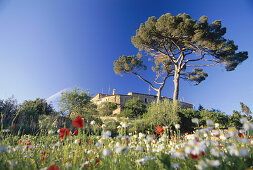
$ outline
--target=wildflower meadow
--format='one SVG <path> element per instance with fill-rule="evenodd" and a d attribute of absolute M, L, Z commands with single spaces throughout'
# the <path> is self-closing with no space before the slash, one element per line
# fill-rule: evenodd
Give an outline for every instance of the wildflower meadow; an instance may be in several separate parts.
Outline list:
<path fill-rule="evenodd" d="M 117 128 L 118 130 L 117 134 L 112 134 L 111 130 L 107 128 L 106 124 L 99 124 L 95 121 L 88 122 L 89 131 L 84 128 L 84 122 L 81 116 L 77 116 L 72 122 L 73 129 L 63 127 L 57 130 L 46 130 L 36 135 L 14 135 L 10 129 L 3 129 L 1 132 L 0 153 L 0 169 L 46 169 L 50 170 L 65 169 L 160 169 L 253 169 L 253 141 L 252 137 L 253 123 L 244 118 L 240 120 L 244 127 L 240 129 L 232 127 L 225 130 L 220 128 L 218 123 L 216 123 L 211 120 L 206 120 L 206 127 L 200 129 L 198 117 L 191 120 L 196 126 L 195 130 L 191 134 L 187 133 L 182 134 L 180 131 L 180 124 L 173 125 L 175 130 L 173 132 L 170 127 L 158 126 L 152 131 L 129 133 L 128 129 L 132 124 L 128 122 L 121 122 Z"/>

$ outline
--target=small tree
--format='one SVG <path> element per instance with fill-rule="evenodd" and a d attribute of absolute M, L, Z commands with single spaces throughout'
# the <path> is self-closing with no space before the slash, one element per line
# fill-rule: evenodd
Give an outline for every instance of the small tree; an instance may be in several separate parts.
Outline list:
<path fill-rule="evenodd" d="M 251 113 L 252 113 L 249 107 L 242 102 L 240 102 L 241 108 L 241 112 L 245 114 L 247 117 L 251 117 Z"/>
<path fill-rule="evenodd" d="M 92 102 L 90 102 L 91 96 L 88 90 L 86 91 L 84 91 L 78 88 L 74 88 L 64 92 L 62 92 L 62 96 L 61 96 L 59 104 L 60 107 L 62 112 L 68 115 L 72 113 L 72 112 L 76 112 L 81 114 L 84 108 L 91 105 L 88 105 Z"/>
<path fill-rule="evenodd" d="M 179 123 L 180 119 L 174 105 L 169 102 L 171 101 L 167 100 L 164 100 L 159 103 L 151 103 L 147 108 L 147 114 L 146 112 L 143 116 L 146 125 L 147 124 L 148 124 L 154 128 L 155 127 L 159 125 L 171 127 L 170 126 L 173 124 Z"/>
<path fill-rule="evenodd" d="M 173 64 L 174 90 L 173 99 L 174 101 L 178 100 L 179 92 L 179 79 L 181 78 L 195 81 L 197 85 L 206 78 L 207 74 L 203 72 L 202 67 L 223 64 L 227 71 L 232 71 L 241 63 L 248 58 L 248 52 L 237 52 L 238 48 L 233 41 L 225 38 L 226 28 L 221 26 L 221 21 L 217 20 L 210 24 L 207 21 L 207 16 L 202 16 L 198 21 L 192 19 L 188 14 L 178 14 L 176 17 L 169 13 L 162 15 L 158 20 L 154 16 L 149 18 L 145 23 L 140 25 L 139 29 L 136 31 L 136 35 L 132 37 L 132 44 L 141 51 L 143 51 L 153 56 L 160 56 L 160 58 L 167 58 Z M 191 72 L 189 69 L 190 67 L 194 68 Z"/>

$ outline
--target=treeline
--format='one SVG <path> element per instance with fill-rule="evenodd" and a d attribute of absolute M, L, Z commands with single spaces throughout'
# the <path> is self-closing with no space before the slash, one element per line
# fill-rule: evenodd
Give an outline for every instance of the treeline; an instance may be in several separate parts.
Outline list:
<path fill-rule="evenodd" d="M 14 97 L 4 100 L 0 100 L 0 112 L 1 116 L 0 119 L 1 131 L 6 130 L 11 130 L 23 133 L 38 133 L 44 130 L 54 129 L 55 130 L 64 127 L 71 127 L 72 120 L 77 116 L 82 116 L 86 127 L 89 128 L 90 122 L 94 119 L 98 124 L 102 124 L 100 117 L 108 116 L 112 116 L 114 110 L 118 108 L 116 103 L 105 102 L 98 106 L 97 106 L 91 102 L 92 95 L 88 92 L 78 88 L 74 88 L 67 91 L 63 92 L 58 102 L 59 103 L 60 111 L 56 111 L 51 104 L 44 99 L 38 98 L 34 100 L 26 100 L 19 105 Z M 134 98 L 127 101 L 121 113 L 117 115 L 118 122 L 114 119 L 106 119 L 103 123 L 107 125 L 110 130 L 115 131 L 122 121 L 126 121 L 131 122 L 131 127 L 129 128 L 129 132 L 153 130 L 157 126 L 167 126 L 173 128 L 175 124 L 181 124 L 181 131 L 190 132 L 197 126 L 191 122 L 193 118 L 197 118 L 199 121 L 199 126 L 206 126 L 206 120 L 210 119 L 216 123 L 219 123 L 220 127 L 226 128 L 231 126 L 238 127 L 242 126 L 240 119 L 246 116 L 250 121 L 252 118 L 250 108 L 241 102 L 241 111 L 235 111 L 230 115 L 214 109 L 209 110 L 203 108 L 200 104 L 198 110 L 190 109 L 184 109 L 180 108 L 180 105 L 175 106 L 174 103 L 170 103 L 167 99 L 158 103 L 154 103 L 144 104 L 143 101 L 137 98 Z"/>
<path fill-rule="evenodd" d="M 38 133 L 46 129 L 57 129 L 63 127 L 67 127 L 71 125 L 72 119 L 78 115 L 81 115 L 85 120 L 87 122 L 94 120 L 101 122 L 98 118 L 96 118 L 97 113 L 97 109 L 96 105 L 92 104 L 90 100 L 91 96 L 88 91 L 84 91 L 78 88 L 75 88 L 68 91 L 62 92 L 60 100 L 56 102 L 58 102 L 58 106 L 60 107 L 60 111 L 56 111 L 51 103 L 49 103 L 44 99 L 38 98 L 34 100 L 26 100 L 22 103 L 18 104 L 16 98 L 12 97 L 5 100 L 0 100 L 0 125 L 1 131 L 12 131 L 16 132 L 33 134 Z"/>
<path fill-rule="evenodd" d="M 56 116 L 57 112 L 54 110 L 52 105 L 48 104 L 46 100 L 44 99 L 38 98 L 34 100 L 25 100 L 22 104 L 18 104 L 16 99 L 14 97 L 4 100 L 0 100 L 1 125 L 1 129 L 9 129 L 13 130 L 22 128 L 23 130 L 27 130 L 32 129 L 37 130 L 39 127 L 40 120 L 41 120 L 43 116 Z"/>

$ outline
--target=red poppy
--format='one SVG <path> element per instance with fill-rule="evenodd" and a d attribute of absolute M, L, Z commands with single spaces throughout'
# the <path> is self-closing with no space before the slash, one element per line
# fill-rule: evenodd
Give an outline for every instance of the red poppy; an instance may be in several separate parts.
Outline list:
<path fill-rule="evenodd" d="M 89 139 L 87 143 L 90 144 L 91 144 L 91 141 Z"/>
<path fill-rule="evenodd" d="M 96 156 L 95 159 L 95 165 L 99 164 L 99 160 Z"/>
<path fill-rule="evenodd" d="M 199 156 L 194 154 L 190 154 L 191 158 L 194 159 L 199 159 Z"/>
<path fill-rule="evenodd" d="M 45 162 L 45 157 L 43 156 L 40 162 L 40 165 L 44 160 Z"/>
<path fill-rule="evenodd" d="M 75 120 L 72 121 L 73 128 L 74 127 L 81 128 L 85 125 L 84 124 L 83 120 L 81 116 L 77 116 L 75 119 Z"/>
<path fill-rule="evenodd" d="M 46 169 L 48 170 L 60 170 L 60 168 L 56 165 L 51 165 L 51 166 Z"/>
<path fill-rule="evenodd" d="M 244 138 L 244 134 L 240 133 L 239 132 L 238 137 L 243 138 Z"/>
<path fill-rule="evenodd" d="M 71 131 L 67 128 L 61 128 L 60 131 L 60 138 L 63 139 L 65 135 L 65 138 L 69 136 L 70 132 Z"/>
<path fill-rule="evenodd" d="M 72 136 L 79 134 L 78 133 L 78 131 L 76 129 L 72 134 Z"/>
<path fill-rule="evenodd" d="M 185 131 L 184 135 L 188 135 L 190 133 L 186 132 Z"/>
<path fill-rule="evenodd" d="M 49 154 L 45 151 L 44 150 L 42 154 L 44 155 L 48 155 Z"/>
<path fill-rule="evenodd" d="M 27 146 L 31 145 L 31 142 L 27 142 L 26 144 Z"/>
<path fill-rule="evenodd" d="M 162 133 L 163 133 L 164 130 L 162 126 L 157 126 L 156 129 L 156 131 L 155 131 L 158 135 Z"/>

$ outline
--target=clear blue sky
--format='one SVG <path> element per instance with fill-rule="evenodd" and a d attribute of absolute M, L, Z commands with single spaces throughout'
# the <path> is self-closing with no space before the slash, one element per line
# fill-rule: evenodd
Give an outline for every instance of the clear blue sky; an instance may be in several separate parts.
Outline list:
<path fill-rule="evenodd" d="M 223 26 L 227 27 L 226 37 L 235 41 L 241 51 L 249 51 L 249 59 L 237 67 L 235 71 L 228 72 L 221 66 L 206 69 L 210 76 L 198 86 L 182 81 L 180 83 L 180 98 L 183 97 L 185 101 L 193 103 L 197 108 L 200 103 L 206 108 L 216 108 L 231 115 L 233 109 L 240 110 L 239 102 L 243 102 L 253 110 L 253 71 L 252 67 L 253 41 L 253 0 L 195 0 L 191 1 L 187 0 L 101 0 L 24 0 L 20 1 L 0 0 L 0 6 L 0 98 L 5 99 L 13 95 L 17 98 L 19 103 L 27 99 L 46 98 L 66 88 L 79 87 L 85 89 L 89 89 L 91 93 L 106 92 L 110 89 L 117 88 L 117 93 L 124 94 L 130 91 L 142 93 L 148 93 L 148 85 L 133 75 L 125 75 L 121 77 L 115 74 L 113 70 L 113 61 L 123 54 L 128 55 L 136 54 L 137 50 L 131 43 L 131 36 L 135 35 L 136 29 L 151 16 L 159 17 L 168 12 L 173 14 L 186 13 L 196 20 L 203 15 L 209 16 L 209 22 L 216 20 L 222 20 Z M 163 92 L 164 96 L 172 97 L 173 91 L 173 86 L 171 78 Z"/>

